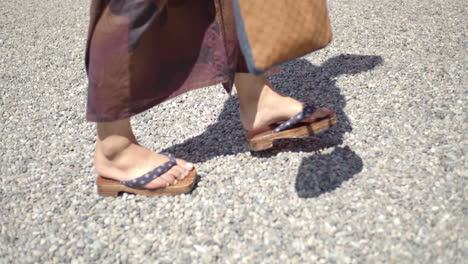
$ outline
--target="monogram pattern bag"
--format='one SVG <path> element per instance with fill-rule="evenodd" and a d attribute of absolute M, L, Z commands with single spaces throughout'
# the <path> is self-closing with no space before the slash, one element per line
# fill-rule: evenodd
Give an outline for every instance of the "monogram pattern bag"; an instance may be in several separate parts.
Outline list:
<path fill-rule="evenodd" d="M 263 73 L 273 66 L 292 59 L 302 56 L 315 50 L 325 47 L 332 39 L 331 27 L 325 0 L 233 0 L 236 20 L 236 28 L 241 49 L 246 61 L 247 66 L 250 72 L 257 75 Z"/>

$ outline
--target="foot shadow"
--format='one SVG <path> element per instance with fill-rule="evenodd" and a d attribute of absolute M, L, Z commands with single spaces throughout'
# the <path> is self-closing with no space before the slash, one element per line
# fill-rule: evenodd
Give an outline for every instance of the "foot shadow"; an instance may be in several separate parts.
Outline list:
<path fill-rule="evenodd" d="M 380 56 L 351 55 L 339 55 L 328 60 L 320 66 L 316 66 L 304 59 L 297 59 L 281 66 L 281 73 L 269 76 L 270 80 L 276 89 L 288 95 L 301 101 L 331 108 L 337 113 L 338 123 L 326 132 L 317 136 L 316 140 L 306 139 L 289 139 L 276 142 L 273 149 L 267 151 L 251 153 L 255 157 L 266 158 L 271 157 L 284 150 L 296 152 L 312 152 L 320 149 L 332 147 L 341 144 L 343 135 L 352 130 L 350 122 L 343 110 L 347 102 L 336 85 L 335 77 L 345 74 L 355 74 L 371 70 L 384 62 Z M 244 131 L 239 118 L 237 97 L 231 96 L 225 103 L 216 123 L 209 125 L 203 133 L 184 142 L 170 147 L 162 151 L 172 153 L 178 157 L 196 163 L 203 162 L 219 156 L 232 155 L 249 151 L 244 136 Z"/>
<path fill-rule="evenodd" d="M 333 191 L 343 183 L 351 178 L 356 174 L 362 171 L 363 165 L 362 159 L 353 151 L 347 146 L 345 147 L 336 147 L 331 153 L 327 154 L 313 155 L 302 160 L 298 174 L 296 179 L 295 188 L 299 197 L 302 198 L 308 198 L 317 197 L 324 193 Z"/>

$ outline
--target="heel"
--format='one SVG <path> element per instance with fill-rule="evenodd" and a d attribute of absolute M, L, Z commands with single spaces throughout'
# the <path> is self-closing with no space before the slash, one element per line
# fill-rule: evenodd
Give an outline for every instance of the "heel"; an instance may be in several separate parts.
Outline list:
<path fill-rule="evenodd" d="M 97 190 L 98 194 L 102 196 L 118 196 L 120 191 L 123 191 L 119 187 L 119 182 L 107 179 L 102 177 L 103 176 L 98 176 L 96 180 Z"/>
<path fill-rule="evenodd" d="M 273 147 L 273 140 L 268 140 L 260 140 L 256 141 L 254 140 L 249 142 L 249 147 L 251 151 L 260 151 L 269 149 Z"/>
<path fill-rule="evenodd" d="M 117 196 L 119 195 L 119 191 L 115 190 L 114 188 L 110 188 L 105 186 L 97 186 L 97 191 L 100 196 Z"/>

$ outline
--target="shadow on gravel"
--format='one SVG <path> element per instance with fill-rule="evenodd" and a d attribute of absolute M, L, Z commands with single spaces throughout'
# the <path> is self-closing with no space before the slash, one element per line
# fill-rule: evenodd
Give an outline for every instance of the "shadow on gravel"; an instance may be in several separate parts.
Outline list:
<path fill-rule="evenodd" d="M 302 160 L 296 180 L 295 187 L 299 197 L 304 198 L 308 198 L 317 197 L 324 193 L 333 191 L 337 188 L 344 182 L 348 180 L 361 171 L 363 167 L 362 159 L 353 151 L 347 146 L 345 147 L 335 147 L 331 153 L 327 154 L 320 154 L 309 157 Z"/>
<path fill-rule="evenodd" d="M 343 143 L 343 134 L 352 131 L 350 122 L 344 111 L 346 101 L 336 84 L 335 77 L 346 74 L 356 74 L 371 70 L 383 62 L 382 57 L 378 56 L 350 55 L 340 55 L 330 59 L 320 66 L 316 66 L 304 59 L 296 59 L 282 66 L 281 73 L 269 76 L 271 83 L 280 91 L 300 101 L 331 108 L 337 113 L 338 121 L 337 125 L 314 139 L 289 139 L 275 142 L 275 147 L 269 151 L 251 153 L 254 156 L 260 158 L 268 158 L 282 151 L 303 152 L 313 152 L 323 149 L 337 146 Z M 248 151 L 247 145 L 244 138 L 244 131 L 239 119 L 237 97 L 230 97 L 225 103 L 222 111 L 216 123 L 208 126 L 205 132 L 182 143 L 173 146 L 162 151 L 169 152 L 180 158 L 189 160 L 196 163 L 206 161 L 219 156 L 230 155 Z M 297 180 L 296 188 L 301 197 L 313 197 L 327 191 L 333 190 L 341 182 L 350 178 L 362 169 L 362 162 L 358 156 L 348 148 L 337 148 L 330 154 L 314 156 L 303 160 Z M 332 171 L 324 173 L 311 170 L 315 165 L 326 163 L 322 167 L 329 167 Z M 334 177 L 330 183 L 325 182 L 323 177 Z"/>

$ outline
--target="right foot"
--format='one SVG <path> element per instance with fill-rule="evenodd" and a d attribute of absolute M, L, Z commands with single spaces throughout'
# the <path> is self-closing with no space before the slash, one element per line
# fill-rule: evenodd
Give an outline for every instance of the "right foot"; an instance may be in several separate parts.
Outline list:
<path fill-rule="evenodd" d="M 103 177 L 119 181 L 127 181 L 139 177 L 168 161 L 168 157 L 164 155 L 155 153 L 140 145 L 134 140 L 130 140 L 126 137 L 118 135 L 112 135 L 103 140 L 97 139 L 96 148 L 94 156 L 94 163 L 97 173 Z M 193 164 L 187 162 L 176 158 L 177 164 L 159 177 L 142 187 L 148 189 L 154 189 L 161 188 L 176 184 L 179 181 L 184 179 L 190 172 L 193 168 Z"/>
<path fill-rule="evenodd" d="M 264 76 L 256 76 L 248 74 L 237 74 L 236 85 L 238 91 L 240 106 L 240 116 L 243 127 L 248 131 L 255 131 L 269 125 L 288 120 L 295 115 L 303 110 L 304 104 L 275 90 Z M 325 117 L 333 113 L 332 110 L 325 108 L 318 108 L 316 112 L 306 120 L 309 122 Z"/>

